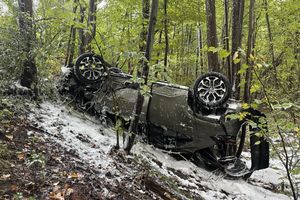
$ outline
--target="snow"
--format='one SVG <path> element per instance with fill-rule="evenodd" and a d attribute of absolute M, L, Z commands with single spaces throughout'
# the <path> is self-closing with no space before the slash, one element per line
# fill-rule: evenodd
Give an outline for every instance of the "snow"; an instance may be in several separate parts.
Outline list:
<path fill-rule="evenodd" d="M 62 66 L 61 69 L 62 74 L 69 74 L 71 70 L 71 68 L 69 67 Z"/>
<path fill-rule="evenodd" d="M 62 106 L 56 105 L 46 102 L 41 105 L 40 114 L 41 120 L 41 127 L 45 130 L 47 130 L 47 136 L 53 138 L 60 139 L 60 144 L 64 147 L 69 150 L 76 150 L 80 158 L 81 158 L 87 162 L 92 166 L 107 166 L 109 158 L 107 155 L 110 150 L 114 144 L 115 138 L 111 129 L 103 129 L 103 126 L 94 122 L 90 121 L 88 118 L 84 119 L 74 115 L 71 115 L 66 107 Z M 87 142 L 83 142 L 86 140 Z"/>
<path fill-rule="evenodd" d="M 20 81 L 18 81 L 14 83 L 14 87 L 17 89 L 25 91 L 29 91 L 29 88 L 25 87 L 20 84 Z"/>
<path fill-rule="evenodd" d="M 282 182 L 282 178 L 286 179 L 284 172 L 278 160 L 271 160 L 271 168 L 254 172 L 251 178 L 247 181 L 241 180 L 232 180 L 224 178 L 224 174 L 217 171 L 210 172 L 197 166 L 188 160 L 177 160 L 167 152 L 156 148 L 151 145 L 137 142 L 132 149 L 133 154 L 140 157 L 151 165 L 156 170 L 168 177 L 170 177 L 180 183 L 180 188 L 186 190 L 194 191 L 206 199 L 229 199 L 252 200 L 285 200 L 292 199 L 283 194 L 275 193 L 270 190 L 263 188 L 269 185 L 279 186 Z M 45 136 L 54 140 L 65 148 L 77 152 L 81 160 L 92 166 L 103 170 L 112 167 L 112 159 L 109 154 L 110 150 L 116 143 L 115 134 L 111 128 L 104 128 L 103 125 L 89 117 L 85 117 L 81 114 L 73 114 L 77 112 L 69 112 L 70 108 L 62 105 L 46 102 L 41 104 L 40 108 L 36 108 L 34 114 L 33 112 L 30 119 L 37 122 L 38 126 L 46 130 Z"/>
<path fill-rule="evenodd" d="M 6 4 L 1 0 L 0 3 L 0 15 L 4 15 L 8 12 L 8 8 Z"/>
<path fill-rule="evenodd" d="M 209 114 L 211 115 L 207 115 L 207 117 L 213 119 L 220 120 L 221 116 L 219 115 Z"/>

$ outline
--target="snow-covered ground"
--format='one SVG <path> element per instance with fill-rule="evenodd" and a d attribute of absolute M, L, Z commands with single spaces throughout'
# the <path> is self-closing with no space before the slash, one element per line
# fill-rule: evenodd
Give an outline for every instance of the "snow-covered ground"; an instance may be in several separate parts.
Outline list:
<path fill-rule="evenodd" d="M 271 167 L 267 169 L 254 172 L 249 181 L 225 179 L 223 174 L 215 172 L 210 172 L 196 166 L 191 162 L 183 160 L 177 160 L 167 153 L 150 145 L 142 143 L 137 143 L 132 150 L 135 155 L 145 160 L 156 170 L 180 183 L 181 189 L 194 192 L 206 199 L 249 199 L 258 200 L 262 199 L 277 200 L 292 199 L 285 195 L 272 192 L 274 188 L 279 187 L 284 182 L 287 184 L 283 168 L 278 160 L 271 160 Z M 35 112 L 31 116 L 31 120 L 36 122 L 38 126 L 45 130 L 45 137 L 49 137 L 70 151 L 76 152 L 83 161 L 103 173 L 111 167 L 113 158 L 109 154 L 110 149 L 115 145 L 116 141 L 114 131 L 110 128 L 105 128 L 99 122 L 81 114 L 75 114 L 68 108 L 63 105 L 55 105 L 45 101 L 40 108 L 35 108 Z"/>

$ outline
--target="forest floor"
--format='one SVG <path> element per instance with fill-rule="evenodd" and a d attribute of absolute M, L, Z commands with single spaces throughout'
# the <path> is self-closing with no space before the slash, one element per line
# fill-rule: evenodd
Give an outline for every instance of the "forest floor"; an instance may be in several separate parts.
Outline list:
<path fill-rule="evenodd" d="M 247 180 L 226 178 L 221 171 L 208 171 L 198 167 L 188 160 L 176 158 L 168 153 L 142 142 L 135 144 L 131 155 L 126 155 L 121 151 L 113 150 L 117 140 L 113 129 L 102 124 L 98 120 L 81 113 L 75 111 L 70 107 L 57 103 L 45 102 L 37 105 L 26 102 L 20 107 L 7 103 L 3 104 L 2 98 L 2 110 L 6 110 L 9 120 L 1 121 L 0 132 L 0 199 L 53 199 L 57 200 L 70 199 L 74 200 L 95 199 L 191 199 L 275 199 L 281 200 L 290 199 L 285 193 L 287 184 L 283 168 L 277 159 L 272 159 L 270 168 L 256 172 Z"/>

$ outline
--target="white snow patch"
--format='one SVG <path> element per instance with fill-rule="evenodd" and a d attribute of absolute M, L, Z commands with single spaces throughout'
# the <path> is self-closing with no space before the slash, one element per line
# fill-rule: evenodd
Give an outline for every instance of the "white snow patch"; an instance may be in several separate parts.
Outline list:
<path fill-rule="evenodd" d="M 29 91 L 30 89 L 21 85 L 20 82 L 21 81 L 17 81 L 14 83 L 14 87 L 17 89 L 25 91 Z"/>
<path fill-rule="evenodd" d="M 74 150 L 78 153 L 79 157 L 91 166 L 100 167 L 104 167 L 108 165 L 110 159 L 107 155 L 109 151 L 116 142 L 113 130 L 109 129 L 103 129 L 103 126 L 94 122 L 79 117 L 71 114 L 65 106 L 59 105 L 54 105 L 48 102 L 41 104 L 41 108 L 39 109 L 41 121 L 40 125 L 43 129 L 47 131 L 47 136 L 52 138 L 62 145 L 64 147 L 69 150 Z"/>
<path fill-rule="evenodd" d="M 65 74 L 69 74 L 71 72 L 71 68 L 70 67 L 62 66 L 61 69 L 62 73 Z"/>
<path fill-rule="evenodd" d="M 218 115 L 211 114 L 206 116 L 209 118 L 218 120 L 222 117 L 219 115 Z"/>

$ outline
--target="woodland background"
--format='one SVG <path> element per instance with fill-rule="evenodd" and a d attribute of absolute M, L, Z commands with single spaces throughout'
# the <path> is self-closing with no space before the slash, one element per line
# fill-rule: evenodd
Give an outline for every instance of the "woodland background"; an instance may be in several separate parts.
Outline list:
<path fill-rule="evenodd" d="M 280 157 L 289 175 L 291 183 L 294 187 L 294 198 L 299 185 L 293 181 L 293 176 L 300 173 L 299 163 L 300 135 L 300 52 L 300 2 L 296 0 L 172 0 L 159 0 L 153 47 L 149 64 L 149 81 L 164 80 L 174 83 L 191 86 L 199 75 L 209 71 L 218 71 L 228 76 L 233 86 L 233 98 L 239 99 L 244 102 L 243 107 L 258 107 L 267 113 L 269 122 L 269 138 L 272 138 L 272 155 Z M 32 89 L 34 96 L 56 99 L 55 85 L 61 72 L 61 66 L 72 66 L 78 56 L 84 52 L 91 51 L 103 56 L 108 63 L 136 76 L 141 69 L 141 62 L 146 59 L 145 54 L 147 30 L 151 0 L 101 0 L 72 0 L 42 0 L 38 1 L 26 0 L 1 0 L 0 5 L 0 82 L 2 90 L 12 86 L 18 79 L 21 85 Z M 0 118 L 4 114 L 0 110 Z"/>

